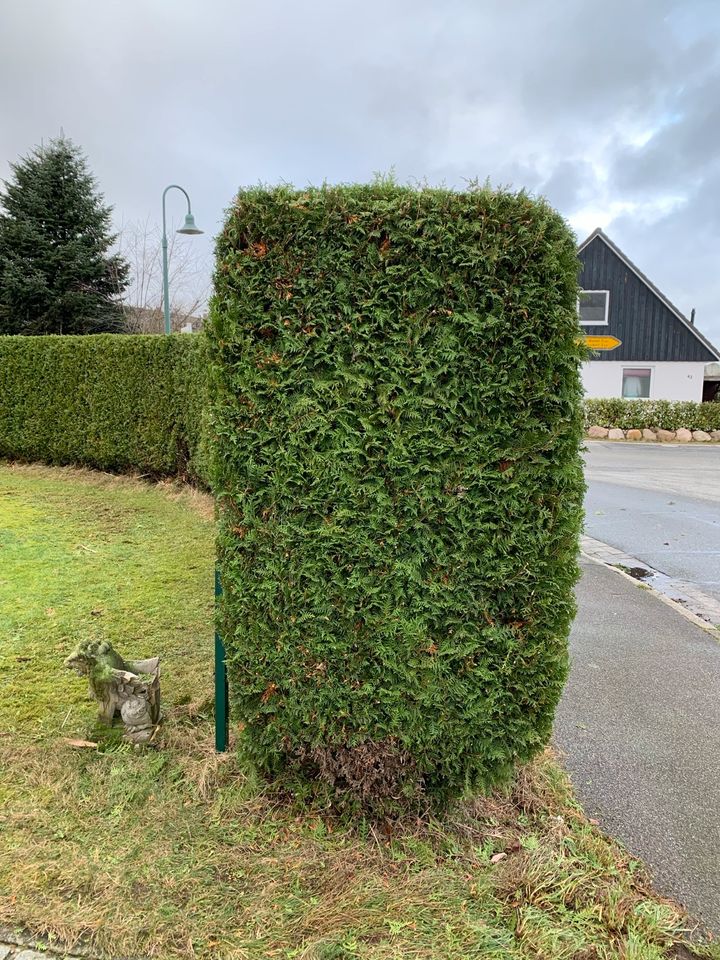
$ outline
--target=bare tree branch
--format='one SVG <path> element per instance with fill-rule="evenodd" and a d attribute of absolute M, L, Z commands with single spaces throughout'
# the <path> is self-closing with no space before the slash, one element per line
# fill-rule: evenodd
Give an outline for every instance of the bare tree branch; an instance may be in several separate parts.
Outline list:
<path fill-rule="evenodd" d="M 124 298 L 127 331 L 137 333 L 163 333 L 164 327 L 162 292 L 161 228 L 148 218 L 144 221 L 129 221 L 122 224 L 117 243 L 118 250 L 131 265 L 131 284 Z M 186 323 L 191 322 L 195 330 L 200 329 L 206 312 L 210 288 L 207 263 L 195 244 L 179 236 L 171 223 L 168 230 L 168 253 L 171 323 L 173 331 L 178 332 Z"/>

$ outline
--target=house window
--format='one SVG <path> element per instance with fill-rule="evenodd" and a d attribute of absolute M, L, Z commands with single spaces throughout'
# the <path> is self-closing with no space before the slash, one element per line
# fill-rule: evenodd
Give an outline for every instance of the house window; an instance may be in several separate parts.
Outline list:
<path fill-rule="evenodd" d="M 625 398 L 650 398 L 651 368 L 623 368 L 622 395 Z"/>
<path fill-rule="evenodd" d="M 581 325 L 607 325 L 608 321 L 609 299 L 609 291 L 605 290 L 594 291 L 588 290 L 583 290 L 579 292 L 578 307 L 578 312 Z"/>

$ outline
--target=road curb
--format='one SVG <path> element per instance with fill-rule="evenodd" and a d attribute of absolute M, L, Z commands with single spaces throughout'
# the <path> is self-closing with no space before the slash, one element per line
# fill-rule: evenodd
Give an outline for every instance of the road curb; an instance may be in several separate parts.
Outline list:
<path fill-rule="evenodd" d="M 638 440 L 614 439 L 583 436 L 583 443 L 615 445 L 624 445 L 641 447 L 644 446 L 653 446 L 667 448 L 710 448 L 720 446 L 720 441 L 692 441 L 682 442 L 678 441 Z"/>
<path fill-rule="evenodd" d="M 720 603 L 691 586 L 672 579 L 653 568 L 646 563 L 594 538 L 583 536 L 581 540 L 580 551 L 585 558 L 607 568 L 631 582 L 638 588 L 649 590 L 656 598 L 702 629 L 720 643 Z M 645 579 L 634 576 L 625 571 L 634 568 L 642 568 L 649 573 Z M 658 588 L 657 584 L 662 584 L 662 589 Z"/>

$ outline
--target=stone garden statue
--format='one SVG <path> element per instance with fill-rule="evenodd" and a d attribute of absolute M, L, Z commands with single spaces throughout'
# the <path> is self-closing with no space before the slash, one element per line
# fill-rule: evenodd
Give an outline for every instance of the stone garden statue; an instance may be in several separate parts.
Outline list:
<path fill-rule="evenodd" d="M 124 725 L 124 739 L 136 745 L 151 743 L 156 734 L 160 717 L 160 680 L 159 657 L 138 661 L 124 661 L 108 641 L 81 641 L 64 664 L 82 676 L 87 676 L 91 693 L 99 703 L 99 719 L 110 726 L 119 713 Z"/>

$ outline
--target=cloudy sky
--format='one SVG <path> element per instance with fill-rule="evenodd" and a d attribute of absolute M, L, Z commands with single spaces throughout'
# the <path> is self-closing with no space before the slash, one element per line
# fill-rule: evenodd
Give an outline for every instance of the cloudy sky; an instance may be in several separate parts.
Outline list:
<path fill-rule="evenodd" d="M 685 313 L 696 306 L 698 327 L 720 343 L 720 4 L 717 0 L 314 0 L 121 0 L 3 0 L 0 12 L 0 178 L 9 176 L 8 163 L 62 130 L 84 148 L 118 224 L 158 219 L 162 188 L 177 181 L 190 191 L 197 220 L 208 234 L 192 241 L 201 257 L 200 287 L 209 276 L 213 237 L 238 186 L 252 183 L 354 181 L 393 169 L 400 180 L 422 179 L 459 187 L 473 177 L 544 193 L 563 213 L 581 238 L 600 225 Z M 171 198 L 171 215 L 182 217 L 182 197 Z"/>

